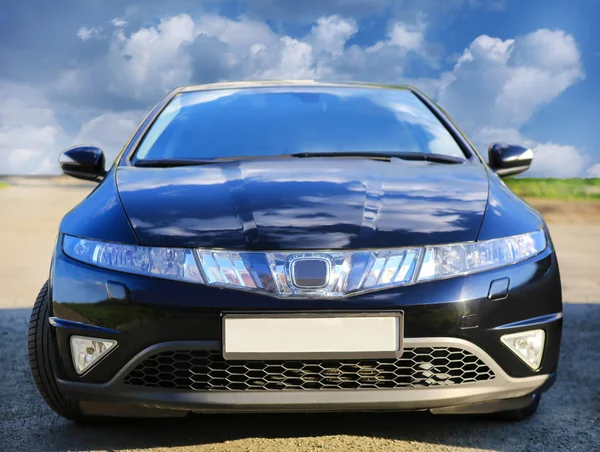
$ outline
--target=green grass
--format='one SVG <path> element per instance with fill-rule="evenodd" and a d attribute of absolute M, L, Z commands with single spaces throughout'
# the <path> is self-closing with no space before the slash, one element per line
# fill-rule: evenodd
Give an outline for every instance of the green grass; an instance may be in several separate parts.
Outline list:
<path fill-rule="evenodd" d="M 8 184 L 4 182 L 0 181 L 0 189 L 7 187 L 8 187 Z"/>
<path fill-rule="evenodd" d="M 519 196 L 524 197 L 569 200 L 585 199 L 590 200 L 600 200 L 600 178 L 589 178 L 585 179 L 577 178 L 560 179 L 550 178 L 511 178 L 505 179 L 505 183 Z"/>

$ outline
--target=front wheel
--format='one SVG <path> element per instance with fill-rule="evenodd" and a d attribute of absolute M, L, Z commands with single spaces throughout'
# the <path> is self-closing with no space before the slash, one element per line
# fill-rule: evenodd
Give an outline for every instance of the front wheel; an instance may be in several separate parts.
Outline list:
<path fill-rule="evenodd" d="M 55 363 L 55 354 L 51 338 L 51 329 L 48 321 L 50 309 L 49 292 L 49 284 L 47 281 L 41 289 L 36 300 L 31 313 L 28 336 L 28 353 L 31 370 L 35 385 L 49 407 L 58 414 L 70 420 L 81 422 L 89 422 L 98 419 L 84 414 L 80 411 L 78 401 L 67 397 L 61 393 L 56 381 L 54 369 Z"/>

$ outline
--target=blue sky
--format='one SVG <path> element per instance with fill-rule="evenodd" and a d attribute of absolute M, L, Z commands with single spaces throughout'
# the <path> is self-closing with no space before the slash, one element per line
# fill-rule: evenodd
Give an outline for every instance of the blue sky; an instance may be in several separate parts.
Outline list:
<path fill-rule="evenodd" d="M 148 109 L 173 87 L 184 84 L 246 79 L 300 79 L 361 80 L 388 83 L 413 83 L 439 102 L 456 119 L 484 156 L 492 140 L 528 145 L 535 153 L 531 176 L 570 177 L 600 176 L 600 128 L 596 124 L 599 114 L 600 33 L 594 19 L 600 16 L 600 0 L 420 0 L 296 0 L 175 1 L 65 0 L 60 2 L 3 0 L 0 9 L 0 173 L 58 173 L 57 157 L 61 150 L 79 142 L 101 145 L 111 162 Z"/>

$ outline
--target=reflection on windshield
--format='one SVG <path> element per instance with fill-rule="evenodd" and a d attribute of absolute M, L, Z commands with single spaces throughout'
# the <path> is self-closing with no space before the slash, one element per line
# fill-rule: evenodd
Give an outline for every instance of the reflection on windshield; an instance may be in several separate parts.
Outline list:
<path fill-rule="evenodd" d="M 136 155 L 137 159 L 206 159 L 253 156 L 268 156 L 297 153 L 374 152 L 384 153 L 425 152 L 464 158 L 463 152 L 443 125 L 413 93 L 407 90 L 381 89 L 358 87 L 273 87 L 267 88 L 214 90 L 183 93 L 174 98 L 156 120 L 141 144 Z"/>

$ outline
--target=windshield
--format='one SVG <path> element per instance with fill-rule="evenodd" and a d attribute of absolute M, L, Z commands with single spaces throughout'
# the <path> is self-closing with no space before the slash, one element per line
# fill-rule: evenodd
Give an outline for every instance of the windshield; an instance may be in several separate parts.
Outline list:
<path fill-rule="evenodd" d="M 428 108 L 409 90 L 335 87 L 277 87 L 273 88 L 235 89 L 189 92 L 177 95 L 159 115 L 141 143 L 136 154 L 136 160 L 241 158 L 304 153 L 383 153 L 396 154 L 414 152 L 438 154 L 464 158 L 464 153 L 444 126 Z"/>

